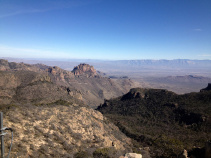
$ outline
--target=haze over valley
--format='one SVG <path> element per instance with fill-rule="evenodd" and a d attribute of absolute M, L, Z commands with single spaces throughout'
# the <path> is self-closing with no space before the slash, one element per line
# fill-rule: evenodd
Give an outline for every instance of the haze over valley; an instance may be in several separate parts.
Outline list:
<path fill-rule="evenodd" d="M 104 61 L 106 60 L 94 60 L 74 59 L 76 60 L 66 59 L 60 60 L 56 59 L 52 60 L 53 59 L 27 59 L 9 58 L 5 58 L 9 61 L 18 62 L 22 62 L 32 64 L 42 63 L 51 66 L 57 66 L 62 68 L 66 70 L 72 71 L 73 68 L 81 63 L 86 63 L 92 65 L 103 75 L 107 77 L 114 78 L 129 78 L 135 82 L 142 87 L 166 89 L 170 90 L 176 93 L 181 94 L 192 92 L 198 92 L 201 88 L 206 86 L 207 84 L 211 82 L 211 60 L 190 60 L 186 59 L 164 60 L 120 60 L 114 61 L 110 60 Z"/>

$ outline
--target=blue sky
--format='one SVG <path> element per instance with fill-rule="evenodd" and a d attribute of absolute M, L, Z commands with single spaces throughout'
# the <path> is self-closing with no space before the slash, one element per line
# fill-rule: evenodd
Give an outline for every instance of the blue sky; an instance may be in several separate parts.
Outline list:
<path fill-rule="evenodd" d="M 119 60 L 132 59 L 211 59 L 211 0 L 0 0 L 0 57 L 31 58 L 54 58 L 87 59 Z"/>

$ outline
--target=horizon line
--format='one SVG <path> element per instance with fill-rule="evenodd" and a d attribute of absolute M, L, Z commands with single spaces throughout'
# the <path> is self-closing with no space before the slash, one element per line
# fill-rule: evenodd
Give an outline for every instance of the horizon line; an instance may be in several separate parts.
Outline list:
<path fill-rule="evenodd" d="M 143 59 L 101 59 L 85 58 L 29 58 L 25 57 L 27 58 L 22 57 L 18 58 L 20 57 L 0 57 L 0 59 L 17 59 L 22 60 L 20 59 L 25 60 L 52 60 L 54 61 L 58 60 L 56 61 L 71 60 L 91 60 L 95 61 L 93 60 L 98 61 L 133 61 L 144 60 L 152 60 L 156 61 L 161 60 L 166 60 L 170 61 L 177 60 L 196 60 L 200 61 L 207 60 L 211 61 L 211 59 L 187 59 L 183 58 L 167 59 L 152 59 L 148 58 L 148 59 L 147 58 Z"/>

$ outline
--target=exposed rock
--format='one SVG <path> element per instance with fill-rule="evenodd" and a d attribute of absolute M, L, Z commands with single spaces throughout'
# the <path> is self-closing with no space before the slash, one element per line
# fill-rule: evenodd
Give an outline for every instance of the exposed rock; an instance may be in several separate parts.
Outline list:
<path fill-rule="evenodd" d="M 88 64 L 82 63 L 84 64 L 81 64 L 75 67 L 74 68 L 72 71 L 74 74 L 75 75 L 81 75 L 86 74 L 87 76 L 88 77 L 93 76 L 91 77 L 96 76 L 97 76 L 97 71 L 93 68 L 95 67 L 91 66 Z"/>
<path fill-rule="evenodd" d="M 67 86 L 68 86 L 68 83 L 65 82 L 68 82 L 74 77 L 73 73 L 70 72 L 62 69 L 56 66 L 53 67 L 50 67 L 47 69 L 46 70 L 49 74 L 54 82 L 55 82 L 60 85 Z"/>
<path fill-rule="evenodd" d="M 125 158 L 142 158 L 142 155 L 141 154 L 133 153 L 127 153 L 126 155 L 125 153 Z"/>

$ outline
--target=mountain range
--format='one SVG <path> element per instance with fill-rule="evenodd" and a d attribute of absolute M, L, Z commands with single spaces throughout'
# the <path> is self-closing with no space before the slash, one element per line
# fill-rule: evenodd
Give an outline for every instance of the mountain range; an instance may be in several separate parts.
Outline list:
<path fill-rule="evenodd" d="M 140 153 L 143 158 L 158 157 L 178 157 L 187 152 L 188 156 L 203 157 L 207 158 L 209 151 L 204 145 L 207 140 L 211 140 L 211 97 L 210 84 L 199 92 L 180 94 L 164 89 L 143 88 L 144 83 L 141 84 L 134 81 L 125 75 L 111 75 L 97 70 L 89 64 L 81 63 L 70 71 L 61 68 L 57 66 L 48 66 L 41 63 L 28 64 L 24 63 L 9 62 L 0 58 L 0 109 L 4 114 L 4 125 L 13 129 L 15 137 L 11 154 L 12 157 L 48 157 L 105 158 L 123 158 L 126 153 L 131 152 Z M 191 84 L 198 82 L 200 83 L 209 82 L 209 77 L 190 75 L 184 76 L 171 76 L 156 78 L 159 87 L 159 81 L 171 82 L 176 83 L 175 81 L 180 82 L 184 85 L 191 81 Z M 6 147 L 5 151 L 8 152 L 10 135 L 8 133 L 5 137 Z"/>
<path fill-rule="evenodd" d="M 70 102 L 81 101 L 88 106 L 95 107 L 104 101 L 104 99 L 108 99 L 119 96 L 127 92 L 130 88 L 135 87 L 136 83 L 127 78 L 118 79 L 114 79 L 103 77 L 97 73 L 93 66 L 86 64 L 81 64 L 77 66 L 71 71 L 64 70 L 56 66 L 52 67 L 41 64 L 35 64 L 33 65 L 21 63 L 9 62 L 2 59 L 0 62 L 0 83 L 1 95 L 0 93 L 1 102 L 9 104 L 9 103 L 16 102 L 24 103 L 29 102 L 36 104 L 52 103 L 57 101 L 62 100 Z"/>
<path fill-rule="evenodd" d="M 74 66 L 78 65 L 81 63 L 86 63 L 93 66 L 99 71 L 101 72 L 101 76 L 115 78 L 120 78 L 127 77 L 139 83 L 139 86 L 146 88 L 158 88 L 167 89 L 176 93 L 181 94 L 193 92 L 198 92 L 202 87 L 206 86 L 209 81 L 210 83 L 211 77 L 211 60 L 194 60 L 186 59 L 164 60 L 119 60 L 115 61 L 107 60 L 97 60 L 75 59 L 27 59 L 7 58 L 8 61 L 13 62 L 22 62 L 30 64 L 35 64 L 40 63 L 51 66 L 57 66 L 63 69 L 70 71 L 74 70 Z M 192 77 L 187 78 L 187 76 L 202 77 L 206 78 L 206 82 L 203 78 L 200 82 Z M 179 76 L 186 78 L 182 83 Z M 175 78 L 171 80 L 169 77 Z"/>
<path fill-rule="evenodd" d="M 89 158 L 108 157 L 120 157 L 128 152 L 132 152 L 132 144 L 131 139 L 127 137 L 112 123 L 99 112 L 89 107 L 95 107 L 107 97 L 115 97 L 122 94 L 134 83 L 128 79 L 115 79 L 115 80 L 100 76 L 94 68 L 94 67 L 87 64 L 81 64 L 77 66 L 71 71 L 67 71 L 55 66 L 52 67 L 41 64 L 36 64 L 32 65 L 21 63 L 9 62 L 5 60 L 0 60 L 0 111 L 3 112 L 4 120 L 4 125 L 13 129 L 14 135 L 14 139 L 12 149 L 10 156 L 23 158 L 28 157 L 74 157 L 81 158 L 85 157 Z M 5 142 L 5 155 L 9 150 L 11 135 L 7 134 L 4 138 Z"/>

